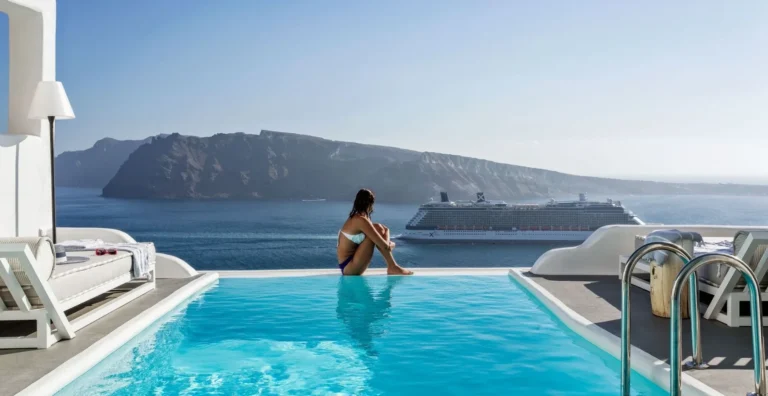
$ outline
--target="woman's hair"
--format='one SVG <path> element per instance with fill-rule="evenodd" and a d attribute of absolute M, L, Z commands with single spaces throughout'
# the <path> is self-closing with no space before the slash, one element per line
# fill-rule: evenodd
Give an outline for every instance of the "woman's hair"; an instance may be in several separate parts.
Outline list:
<path fill-rule="evenodd" d="M 370 217 L 373 212 L 373 206 L 375 201 L 375 197 L 372 191 L 368 189 L 362 189 L 358 191 L 355 199 L 352 210 L 350 211 L 349 218 L 353 217 L 356 215 L 361 215 L 366 217 Z"/>

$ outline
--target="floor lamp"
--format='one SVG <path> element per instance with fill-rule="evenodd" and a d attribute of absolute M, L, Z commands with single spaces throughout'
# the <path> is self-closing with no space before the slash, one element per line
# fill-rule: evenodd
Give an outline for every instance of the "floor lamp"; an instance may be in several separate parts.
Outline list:
<path fill-rule="evenodd" d="M 62 84 L 57 81 L 42 81 L 38 83 L 30 108 L 29 115 L 29 119 L 47 119 L 49 123 L 51 186 L 52 226 L 52 232 L 53 242 L 57 243 L 56 230 L 56 209 L 55 186 L 54 141 L 54 124 L 56 119 L 70 119 L 75 118 L 74 113 Z"/>

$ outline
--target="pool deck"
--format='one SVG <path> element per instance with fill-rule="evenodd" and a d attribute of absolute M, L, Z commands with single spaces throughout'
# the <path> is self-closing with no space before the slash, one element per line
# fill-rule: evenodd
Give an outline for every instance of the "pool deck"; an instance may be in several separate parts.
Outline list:
<path fill-rule="evenodd" d="M 709 369 L 684 371 L 689 375 L 726 396 L 742 396 L 754 390 L 751 332 L 750 327 L 731 328 L 719 322 L 702 319 L 700 323 L 704 360 L 710 365 Z M 519 274 L 542 287 L 569 308 L 616 337 L 620 337 L 621 299 L 621 283 L 617 276 L 538 276 L 529 272 Z M 661 361 L 667 362 L 669 355 L 669 320 L 653 316 L 651 312 L 649 292 L 633 286 L 631 291 L 632 311 L 632 344 Z M 691 353 L 690 326 L 688 319 L 682 322 L 683 336 L 683 356 L 689 357 Z"/>
<path fill-rule="evenodd" d="M 15 395 L 66 363 L 71 359 L 95 344 L 130 320 L 135 318 L 201 276 L 182 279 L 157 279 L 156 289 L 138 298 L 77 332 L 76 337 L 71 340 L 63 340 L 55 344 L 48 349 L 24 349 L 0 350 L 0 395 Z M 105 300 L 93 300 L 66 313 L 68 317 L 73 318 L 86 312 Z M 4 327 L 0 333 L 5 334 L 12 332 L 24 331 L 23 325 L 14 328 Z"/>

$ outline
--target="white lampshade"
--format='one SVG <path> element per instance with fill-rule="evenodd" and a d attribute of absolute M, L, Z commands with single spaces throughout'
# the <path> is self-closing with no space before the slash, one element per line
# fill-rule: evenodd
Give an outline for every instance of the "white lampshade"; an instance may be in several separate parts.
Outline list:
<path fill-rule="evenodd" d="M 75 118 L 74 113 L 62 84 L 61 82 L 55 81 L 42 81 L 38 83 L 30 108 L 28 117 L 31 119 L 46 119 L 51 116 L 61 119 L 70 119 Z"/>

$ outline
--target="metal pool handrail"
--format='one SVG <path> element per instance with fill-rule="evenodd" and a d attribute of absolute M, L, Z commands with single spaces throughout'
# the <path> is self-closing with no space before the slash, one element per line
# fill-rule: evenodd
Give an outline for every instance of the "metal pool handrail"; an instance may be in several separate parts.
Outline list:
<path fill-rule="evenodd" d="M 755 392 L 747 395 L 766 396 L 765 371 L 765 354 L 763 340 L 763 326 L 762 301 L 757 277 L 751 267 L 738 258 L 731 255 L 714 253 L 703 255 L 693 260 L 684 267 L 675 279 L 673 286 L 671 300 L 670 341 L 670 396 L 678 396 L 682 394 L 681 382 L 682 368 L 680 358 L 682 354 L 681 341 L 682 336 L 680 326 L 681 317 L 680 306 L 680 294 L 687 277 L 701 267 L 715 263 L 721 263 L 740 271 L 745 279 L 750 292 L 750 299 L 755 387 Z"/>
<path fill-rule="evenodd" d="M 644 245 L 637 249 L 629 258 L 622 272 L 621 323 L 621 396 L 630 396 L 631 352 L 630 331 L 630 298 L 631 278 L 635 265 L 646 255 L 655 251 L 667 251 L 677 255 L 687 264 L 692 260 L 692 256 L 680 246 L 666 242 L 653 242 Z M 699 299 L 697 274 L 693 271 L 690 275 L 690 313 L 691 323 L 693 360 L 691 365 L 700 368 L 706 367 L 703 361 L 700 337 L 699 312 L 698 303 Z"/>

